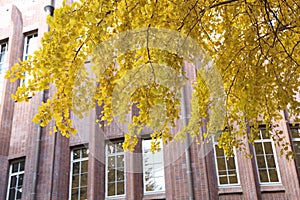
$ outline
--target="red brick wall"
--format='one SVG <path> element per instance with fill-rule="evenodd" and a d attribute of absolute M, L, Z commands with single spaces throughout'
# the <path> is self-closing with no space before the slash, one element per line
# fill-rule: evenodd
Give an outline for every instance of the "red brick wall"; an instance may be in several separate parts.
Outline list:
<path fill-rule="evenodd" d="M 41 129 L 41 136 L 38 137 L 38 125 L 32 123 L 31 119 L 37 109 L 37 105 L 42 99 L 42 94 L 38 94 L 27 103 L 16 103 L 10 99 L 10 94 L 16 90 L 17 83 L 4 82 L 4 93 L 0 107 L 0 167 L 2 171 L 0 181 L 0 199 L 5 199 L 7 186 L 9 160 L 25 156 L 25 177 L 23 185 L 23 199 L 32 199 L 35 188 L 33 181 L 37 172 L 36 199 L 67 199 L 69 194 L 70 158 L 70 150 L 75 146 L 89 144 L 89 152 L 88 199 L 104 199 L 105 195 L 105 142 L 108 140 L 121 139 L 127 130 L 126 125 L 113 122 L 111 126 L 100 129 L 95 122 L 101 108 L 91 112 L 89 116 L 81 120 L 75 119 L 75 125 L 79 131 L 78 135 L 67 139 L 59 135 L 49 135 L 49 127 Z M 202 144 L 192 143 L 190 147 L 191 151 L 191 164 L 194 188 L 194 199 L 272 199 L 299 199 L 300 194 L 299 185 L 299 180 L 294 162 L 289 162 L 279 156 L 279 151 L 277 150 L 278 163 L 282 182 L 282 186 L 259 186 L 256 169 L 256 165 L 253 159 L 246 158 L 241 154 L 237 155 L 241 186 L 240 188 L 219 188 L 218 185 L 213 151 L 204 150 Z M 164 155 L 166 192 L 162 194 L 150 195 L 143 195 L 143 181 L 142 166 L 141 143 L 139 142 L 134 153 L 126 152 L 126 195 L 124 199 L 151 199 L 162 198 L 183 200 L 188 199 L 188 195 L 185 151 L 185 144 L 181 142 L 173 142 L 164 147 Z M 9 44 L 8 55 L 8 63 L 10 67 L 17 62 L 17 57 L 22 57 L 24 33 L 34 30 L 39 30 L 39 38 L 48 28 L 45 22 L 46 15 L 43 10 L 44 6 L 51 1 L 44 1 L 28 2 L 22 7 L 22 1 L 18 1 L 18 7 L 7 5 L 10 1 L 0 1 L 0 19 L 9 19 L 1 22 L 6 25 L 1 26 L 0 41 L 8 40 Z M 280 125 L 287 137 L 289 136 L 286 122 L 282 121 Z M 35 159 L 38 155 L 38 172 L 34 171 Z M 194 79 L 195 73 L 190 67 L 188 73 Z M 149 134 L 152 130 L 146 129 L 143 134 Z M 60 5 L 62 1 L 56 1 L 56 8 Z M 207 144 L 207 149 L 212 150 L 211 144 Z M 40 144 L 40 151 L 36 151 L 36 146 Z M 246 151 L 251 152 L 251 144 Z M 133 114 L 138 111 L 133 108 Z"/>

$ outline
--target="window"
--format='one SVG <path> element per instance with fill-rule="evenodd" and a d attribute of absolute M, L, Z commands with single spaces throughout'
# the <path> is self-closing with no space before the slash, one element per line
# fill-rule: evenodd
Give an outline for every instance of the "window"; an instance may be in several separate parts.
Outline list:
<path fill-rule="evenodd" d="M 218 143 L 214 141 L 214 148 L 215 158 L 216 170 L 218 181 L 218 185 L 221 186 L 231 186 L 238 185 L 240 184 L 239 177 L 237 169 L 237 162 L 236 155 L 232 156 L 231 156 L 227 158 L 223 149 L 218 147 Z M 235 149 L 234 152 L 236 154 Z"/>
<path fill-rule="evenodd" d="M 7 196 L 6 200 L 20 200 L 22 196 L 22 187 L 24 176 L 24 174 L 25 160 L 17 160 L 19 161 L 15 161 L 10 164 L 9 173 L 9 178 Z"/>
<path fill-rule="evenodd" d="M 29 55 L 32 55 L 35 50 L 37 49 L 37 45 L 38 41 L 37 40 L 38 34 L 36 31 L 35 33 L 29 34 L 25 37 L 24 49 L 24 53 L 23 60 L 27 60 Z"/>
<path fill-rule="evenodd" d="M 296 161 L 296 162 L 298 166 L 298 170 L 300 173 L 300 127 L 298 126 L 290 126 L 290 129 L 292 137 L 292 141 L 294 150 L 294 154 Z"/>
<path fill-rule="evenodd" d="M 24 47 L 23 60 L 27 60 L 29 55 L 32 55 L 35 50 L 37 49 L 38 43 L 38 34 L 39 33 L 35 32 L 31 34 L 28 34 L 25 38 Z M 27 84 L 30 78 L 25 72 L 25 79 L 21 79 L 20 84 L 21 87 L 23 84 Z M 33 96 L 31 95 L 30 95 L 28 96 Z"/>
<path fill-rule="evenodd" d="M 111 143 L 111 142 L 106 145 L 106 197 L 114 197 L 122 195 L 126 194 L 125 193 L 125 154 L 122 147 L 123 143 L 124 142 L 119 142 Z"/>
<path fill-rule="evenodd" d="M 142 142 L 143 158 L 143 173 L 144 193 L 151 193 L 164 192 L 165 190 L 164 166 L 163 157 L 163 152 L 162 143 L 161 146 L 161 151 L 153 153 L 150 152 L 152 139 L 148 139 L 150 140 L 143 140 Z"/>
<path fill-rule="evenodd" d="M 7 43 L 0 43 L 0 101 L 1 101 L 3 89 L 3 86 L 5 73 L 7 69 L 6 61 L 7 47 Z"/>
<path fill-rule="evenodd" d="M 88 150 L 85 148 L 79 148 L 81 149 L 76 149 L 72 150 L 71 155 L 71 163 L 70 184 L 70 195 L 69 199 L 72 200 L 83 200 L 87 199 L 87 189 L 88 169 Z"/>
<path fill-rule="evenodd" d="M 260 184 L 280 183 L 279 169 L 278 171 L 277 161 L 273 142 L 270 137 L 272 133 L 267 133 L 266 129 L 260 129 L 259 137 L 260 138 L 254 141 L 254 146 L 255 156 L 257 167 L 259 178 Z"/>

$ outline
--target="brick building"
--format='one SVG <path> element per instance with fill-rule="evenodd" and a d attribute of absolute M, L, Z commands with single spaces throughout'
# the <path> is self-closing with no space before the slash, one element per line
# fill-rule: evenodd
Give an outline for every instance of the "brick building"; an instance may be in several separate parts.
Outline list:
<path fill-rule="evenodd" d="M 29 103 L 11 101 L 10 94 L 15 91 L 19 83 L 11 83 L 3 78 L 3 73 L 20 59 L 26 59 L 29 54 L 39 46 L 38 42 L 43 34 L 49 28 L 45 22 L 47 14 L 44 10 L 44 6 L 51 4 L 55 7 L 59 7 L 63 1 L 37 0 L 0 0 L 0 95 L 0 167 L 1 171 L 0 182 L 0 199 L 12 200 L 17 199 L 57 200 L 72 199 L 202 199 L 294 199 L 300 199 L 299 177 L 300 163 L 300 128 L 289 124 L 284 119 L 280 124 L 286 137 L 290 139 L 295 153 L 295 160 L 290 162 L 279 156 L 279 151 L 270 139 L 265 137 L 263 127 L 261 131 L 261 138 L 255 142 L 255 146 L 249 145 L 246 150 L 256 155 L 251 159 L 239 154 L 226 160 L 223 151 L 212 144 L 204 147 L 193 142 L 187 144 L 188 150 L 185 143 L 173 143 L 164 147 L 161 152 L 154 154 L 149 154 L 149 131 L 144 131 L 134 153 L 123 152 L 120 148 L 123 140 L 123 131 L 126 126 L 113 123 L 109 128 L 101 129 L 95 123 L 97 109 L 83 119 L 74 119 L 79 132 L 77 136 L 67 139 L 58 134 L 50 135 L 48 127 L 42 128 L 30 121 L 37 110 L 37 106 L 44 98 L 44 94 L 37 95 L 30 99 Z M 288 115 L 285 111 L 284 118 Z"/>

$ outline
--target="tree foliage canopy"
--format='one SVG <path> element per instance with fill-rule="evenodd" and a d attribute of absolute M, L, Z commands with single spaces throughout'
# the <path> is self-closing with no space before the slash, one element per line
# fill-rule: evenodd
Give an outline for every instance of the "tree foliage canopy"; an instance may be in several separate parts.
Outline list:
<path fill-rule="evenodd" d="M 230 153 L 233 146 L 242 147 L 242 141 L 252 141 L 256 138 L 260 123 L 276 129 L 276 124 L 281 118 L 281 110 L 289 109 L 290 116 L 300 116 L 300 104 L 295 97 L 299 91 L 300 57 L 300 3 L 295 0 L 177 0 L 82 0 L 71 5 L 65 5 L 55 10 L 54 16 L 47 19 L 50 29 L 43 37 L 41 48 L 29 59 L 13 66 L 6 76 L 12 81 L 24 78 L 24 71 L 32 77 L 27 85 L 20 86 L 13 98 L 18 101 L 27 101 L 28 94 L 48 89 L 54 84 L 56 90 L 52 98 L 41 104 L 33 120 L 45 127 L 53 118 L 57 124 L 52 128 L 67 137 L 76 132 L 69 114 L 73 113 L 79 116 L 98 105 L 104 105 L 100 120 L 110 123 L 115 115 L 114 110 L 114 91 L 121 91 L 126 95 L 126 90 L 118 90 L 117 87 L 130 88 L 138 79 L 140 84 L 129 95 L 121 96 L 117 101 L 122 103 L 118 108 L 120 120 L 125 120 L 131 105 L 136 104 L 140 112 L 129 123 L 129 130 L 125 137 L 124 148 L 132 150 L 137 142 L 136 136 L 143 127 L 150 126 L 154 129 L 153 138 L 162 138 L 165 143 L 175 137 L 180 138 L 183 134 L 172 135 L 169 130 L 173 127 L 180 114 L 180 88 L 175 86 L 169 87 L 157 81 L 155 69 L 160 66 L 168 66 L 174 72 L 180 75 L 185 58 L 175 52 L 148 47 L 149 38 L 146 38 L 146 44 L 139 44 L 139 39 L 136 39 L 136 48 L 115 56 L 113 60 L 95 59 L 98 66 L 94 66 L 95 75 L 92 79 L 84 64 L 99 45 L 123 32 L 138 29 L 150 30 L 152 28 L 172 30 L 197 42 L 212 60 L 220 74 L 225 98 L 224 118 L 220 128 L 224 130 L 219 139 L 219 145 Z M 194 136 L 199 136 L 199 129 L 207 118 L 213 105 L 205 78 L 199 74 L 196 79 L 192 101 L 192 116 L 188 124 L 182 131 L 188 131 Z M 272 138 L 285 150 L 289 149 L 279 130 L 273 132 Z M 149 78 L 135 76 L 135 72 L 142 70 L 149 74 Z M 157 148 L 154 141 L 153 149 Z M 174 77 L 180 79 L 175 73 Z M 121 48 L 122 44 L 116 45 Z M 146 32 L 145 37 L 149 37 Z"/>

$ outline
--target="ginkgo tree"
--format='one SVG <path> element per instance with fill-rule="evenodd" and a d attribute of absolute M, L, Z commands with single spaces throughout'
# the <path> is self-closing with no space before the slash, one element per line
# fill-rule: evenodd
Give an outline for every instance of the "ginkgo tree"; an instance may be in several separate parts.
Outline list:
<path fill-rule="evenodd" d="M 133 104 L 138 108 L 138 113 L 127 122 L 129 129 L 125 136 L 124 149 L 132 150 L 138 141 L 137 136 L 144 127 L 149 126 L 153 129 L 152 137 L 156 139 L 161 138 L 166 143 L 174 138 L 182 139 L 186 131 L 193 136 L 199 137 L 201 126 L 210 126 L 212 121 L 218 122 L 219 127 L 200 135 L 204 138 L 220 132 L 219 145 L 230 155 L 233 147 L 242 148 L 245 141 L 252 142 L 258 137 L 259 125 L 265 124 L 268 129 L 273 130 L 271 136 L 289 157 L 291 154 L 289 145 L 276 125 L 282 118 L 281 111 L 288 109 L 295 122 L 299 121 L 300 111 L 300 104 L 297 98 L 299 92 L 300 68 L 300 2 L 293 0 L 171 0 L 82 0 L 69 5 L 64 2 L 62 7 L 55 9 L 54 16 L 46 18 L 50 31 L 45 33 L 42 39 L 40 48 L 27 60 L 14 65 L 6 75 L 12 82 L 24 78 L 24 72 L 32 77 L 27 84 L 20 87 L 12 97 L 17 101 L 27 101 L 28 94 L 32 94 L 55 87 L 56 89 L 52 97 L 41 103 L 33 121 L 45 126 L 54 118 L 55 124 L 52 130 L 68 137 L 76 132 L 71 119 L 71 113 L 80 116 L 97 106 L 103 107 L 98 120 L 108 125 L 117 114 L 118 119 L 125 122 Z M 187 78 L 183 68 L 186 62 L 201 66 L 197 70 L 197 78 L 193 85 L 193 92 L 191 101 L 192 115 L 187 125 L 175 134 L 171 134 L 170 130 L 179 121 L 181 109 L 182 87 Z M 196 49 L 203 55 L 197 64 L 198 54 L 194 55 Z M 85 61 L 91 61 L 90 70 L 85 65 Z M 155 150 L 158 146 L 155 140 L 151 148 Z M 220 94 L 216 99 L 212 98 L 214 92 Z M 195 49 L 193 44 L 202 48 Z M 223 101 L 220 105 L 215 101 Z"/>

